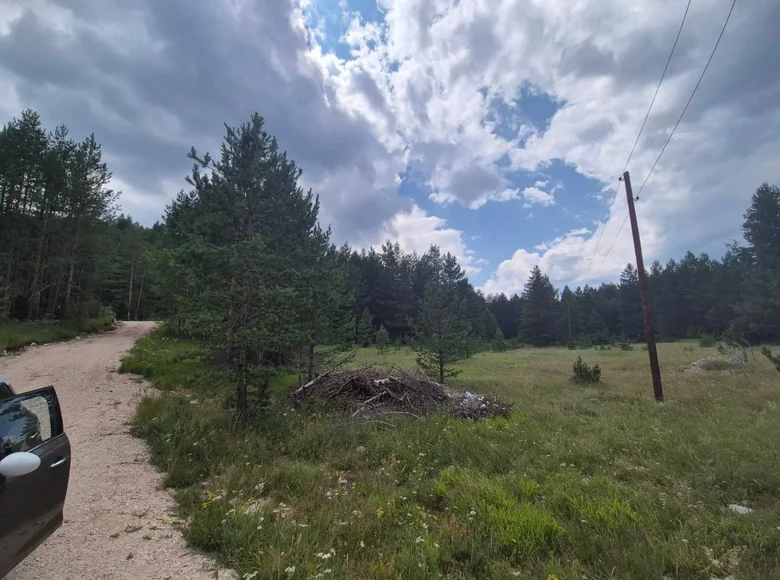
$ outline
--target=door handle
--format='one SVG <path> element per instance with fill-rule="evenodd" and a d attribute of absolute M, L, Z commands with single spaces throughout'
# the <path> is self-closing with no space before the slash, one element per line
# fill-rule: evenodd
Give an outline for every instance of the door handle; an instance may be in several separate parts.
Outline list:
<path fill-rule="evenodd" d="M 50 466 L 51 469 L 56 468 L 61 466 L 67 463 L 69 459 L 69 456 L 65 456 L 58 459 L 53 463 Z"/>

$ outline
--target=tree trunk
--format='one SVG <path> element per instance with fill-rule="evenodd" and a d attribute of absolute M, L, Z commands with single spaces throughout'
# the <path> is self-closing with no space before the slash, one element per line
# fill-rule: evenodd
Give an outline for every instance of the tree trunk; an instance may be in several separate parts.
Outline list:
<path fill-rule="evenodd" d="M 73 283 L 74 267 L 75 257 L 72 257 L 70 262 L 67 281 L 63 308 L 64 310 L 64 318 L 69 318 L 71 314 L 70 310 L 70 305 L 72 290 Z"/>
<path fill-rule="evenodd" d="M 132 297 L 133 285 L 135 269 L 135 261 L 131 266 L 127 304 L 127 310 L 126 319 L 129 321 L 131 317 L 132 307 Z"/>
<path fill-rule="evenodd" d="M 35 263 L 33 271 L 33 277 L 30 288 L 30 296 L 28 299 L 28 317 L 33 320 L 37 319 L 39 315 L 41 295 L 40 288 L 40 273 L 44 242 L 47 232 L 47 221 L 45 218 L 43 222 L 41 234 L 39 238 L 38 246 Z"/>
<path fill-rule="evenodd" d="M 247 350 L 245 345 L 241 345 L 239 352 L 237 390 L 237 413 L 240 419 L 247 419 L 248 403 L 247 397 L 248 381 L 248 373 Z M 248 319 L 248 297 L 245 293 L 242 300 L 238 327 L 243 330 L 246 327 Z"/>
<path fill-rule="evenodd" d="M 139 314 L 144 284 L 145 279 L 146 269 L 144 269 L 141 276 L 141 280 L 140 285 L 137 301 L 135 315 L 134 317 L 137 321 L 139 318 Z"/>
<path fill-rule="evenodd" d="M 314 362 L 315 348 L 313 343 L 310 343 L 308 350 L 307 373 L 307 382 L 313 380 L 314 376 Z"/>
<path fill-rule="evenodd" d="M 439 382 L 440 384 L 444 384 L 444 373 L 445 369 L 444 358 L 442 353 L 439 353 Z"/>
<path fill-rule="evenodd" d="M 236 389 L 237 414 L 241 419 L 245 419 L 246 417 L 248 407 L 247 394 L 247 384 L 248 380 L 247 363 L 247 355 L 246 348 L 239 348 L 239 356 Z"/>

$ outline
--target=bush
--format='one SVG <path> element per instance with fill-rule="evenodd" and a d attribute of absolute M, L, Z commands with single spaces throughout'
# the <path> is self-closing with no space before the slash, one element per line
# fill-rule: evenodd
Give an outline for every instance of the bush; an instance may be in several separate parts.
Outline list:
<path fill-rule="evenodd" d="M 625 351 L 629 351 L 633 350 L 633 346 L 628 338 L 624 333 L 619 338 L 617 344 L 621 350 Z"/>
<path fill-rule="evenodd" d="M 577 345 L 573 338 L 570 338 L 567 343 L 567 348 L 570 350 L 576 350 L 577 346 Z"/>
<path fill-rule="evenodd" d="M 573 365 L 573 375 L 571 379 L 573 382 L 584 383 L 599 383 L 601 375 L 601 370 L 598 364 L 591 367 L 582 361 L 581 357 L 578 358 Z"/>
<path fill-rule="evenodd" d="M 702 347 L 711 347 L 715 346 L 717 341 L 716 338 L 709 334 L 702 334 L 699 339 L 699 345 Z"/>

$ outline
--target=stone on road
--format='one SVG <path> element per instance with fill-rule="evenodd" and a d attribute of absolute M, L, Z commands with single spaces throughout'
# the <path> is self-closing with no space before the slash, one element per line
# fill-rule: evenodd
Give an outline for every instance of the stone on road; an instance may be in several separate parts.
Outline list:
<path fill-rule="evenodd" d="M 112 332 L 66 343 L 33 347 L 17 356 L 0 357 L 0 375 L 6 376 L 18 393 L 54 384 L 60 401 L 66 432 L 72 446 L 70 480 L 62 527 L 7 576 L 7 580 L 120 580 L 153 579 L 212 580 L 215 575 L 215 562 L 188 549 L 175 523 L 175 503 L 170 493 L 162 487 L 162 475 L 151 466 L 145 443 L 131 436 L 128 427 L 144 387 L 129 376 L 116 373 L 121 356 L 141 337 L 154 329 L 155 323 L 128 321 Z"/>

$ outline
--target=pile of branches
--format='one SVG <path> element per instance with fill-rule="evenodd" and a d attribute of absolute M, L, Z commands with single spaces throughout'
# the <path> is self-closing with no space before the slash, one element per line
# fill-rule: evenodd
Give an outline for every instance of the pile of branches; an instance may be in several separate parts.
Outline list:
<path fill-rule="evenodd" d="M 424 414 L 438 411 L 476 419 L 491 415 L 505 415 L 510 407 L 493 398 L 481 398 L 478 404 L 468 410 L 462 403 L 462 395 L 451 394 L 440 384 L 421 374 L 411 374 L 395 367 L 383 368 L 366 366 L 356 369 L 330 370 L 291 393 L 288 399 L 296 407 L 311 399 L 325 400 L 349 411 L 353 416 L 374 417 L 380 415 L 399 413 L 420 417 Z"/>

